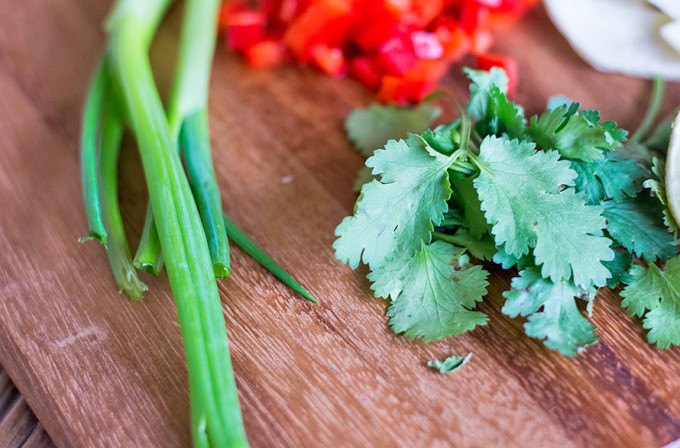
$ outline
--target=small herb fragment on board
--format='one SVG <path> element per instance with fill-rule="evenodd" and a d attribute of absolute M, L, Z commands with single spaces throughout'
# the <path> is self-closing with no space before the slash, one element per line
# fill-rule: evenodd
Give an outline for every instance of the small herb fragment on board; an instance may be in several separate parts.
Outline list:
<path fill-rule="evenodd" d="M 473 355 L 472 353 L 469 353 L 464 357 L 453 355 L 443 360 L 436 359 L 432 359 L 427 362 L 427 366 L 434 370 L 438 371 L 441 374 L 449 374 L 454 372 L 458 370 L 462 367 L 469 362 Z"/>

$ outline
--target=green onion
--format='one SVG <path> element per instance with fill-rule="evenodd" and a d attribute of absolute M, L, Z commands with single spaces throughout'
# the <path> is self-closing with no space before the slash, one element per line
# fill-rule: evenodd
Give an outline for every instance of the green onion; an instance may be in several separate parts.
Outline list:
<path fill-rule="evenodd" d="M 99 180 L 97 155 L 99 143 L 99 127 L 106 81 L 103 62 L 99 62 L 88 92 L 84 110 L 83 125 L 81 135 L 81 173 L 84 202 L 89 229 L 88 237 L 81 240 L 93 238 L 99 240 L 105 247 L 107 244 L 107 234 L 103 221 L 99 194 Z"/>
<path fill-rule="evenodd" d="M 228 239 L 222 220 L 221 200 L 210 155 L 210 146 L 207 117 L 208 87 L 217 30 L 216 24 L 220 2 L 215 0 L 188 0 L 186 4 L 175 79 L 169 105 L 168 118 L 170 129 L 175 141 L 181 140 L 184 156 L 187 161 L 191 185 L 208 241 L 210 254 L 215 274 L 219 278 L 225 278 L 229 276 L 230 267 Z M 153 217 L 148 213 L 136 259 L 138 266 L 158 266 L 160 262 L 160 249 L 156 243 Z"/>
<path fill-rule="evenodd" d="M 227 231 L 236 243 L 290 287 L 311 301 L 317 301 L 224 215 L 211 158 L 207 111 L 208 85 L 215 42 L 219 1 L 186 1 L 176 79 L 166 115 L 155 83 L 148 57 L 149 43 L 172 0 L 118 0 L 107 24 L 109 41 L 89 91 L 85 109 L 82 137 L 82 182 L 90 236 L 103 242 L 118 287 L 132 298 L 139 298 L 147 288 L 137 275 L 136 268 L 158 275 L 165 262 L 177 310 L 186 356 L 189 380 L 193 442 L 196 447 L 246 447 L 247 443 L 230 356 L 223 312 L 215 277 L 228 277 L 230 267 Z M 143 235 L 135 259 L 131 259 L 118 202 L 118 161 L 123 130 L 128 124 L 138 142 L 149 198 L 149 204 Z M 181 157 L 186 161 L 186 173 Z"/>
<path fill-rule="evenodd" d="M 100 169 L 102 212 L 103 221 L 108 234 L 108 242 L 106 250 L 110 265 L 119 289 L 132 298 L 139 299 L 148 288 L 139 278 L 131 262 L 131 257 L 119 207 L 118 190 L 118 159 L 123 132 L 123 125 L 120 117 L 114 107 L 112 98 L 107 97 L 107 103 L 104 107 L 101 123 L 101 138 L 99 158 L 100 162 Z"/>
<path fill-rule="evenodd" d="M 137 269 L 145 271 L 150 274 L 156 276 L 160 275 L 163 267 L 163 261 L 160 243 L 150 203 L 147 208 L 145 221 L 139 245 L 133 263 Z"/>
<path fill-rule="evenodd" d="M 115 99 L 111 94 L 111 84 L 105 68 L 105 62 L 101 61 L 97 68 L 86 103 L 81 151 L 82 178 L 86 209 L 90 228 L 89 237 L 98 239 L 104 245 L 112 272 L 119 290 L 132 298 L 139 299 L 148 288 L 139 278 L 130 260 L 130 252 L 119 208 L 117 181 L 118 158 L 123 131 L 123 125 L 115 107 Z"/>
<path fill-rule="evenodd" d="M 192 190 L 199 210 L 206 235 L 216 277 L 228 277 L 230 270 L 230 261 L 229 246 L 227 240 L 227 232 L 222 217 L 222 209 L 219 188 L 216 182 L 210 153 L 208 123 L 205 108 L 190 115 L 185 119 L 181 132 L 182 147 Z"/>
<path fill-rule="evenodd" d="M 171 286 L 175 300 L 186 352 L 192 409 L 192 427 L 195 446 L 236 447 L 247 446 L 233 372 L 231 367 L 223 314 L 207 243 L 199 215 L 177 151 L 177 141 L 172 134 L 153 77 L 145 47 L 141 42 L 149 33 L 150 23 L 163 13 L 168 4 L 168 0 L 120 0 L 108 25 L 109 37 L 107 55 L 110 59 L 110 66 L 124 98 L 128 117 L 138 142 L 152 209 Z M 214 27 L 214 22 L 202 24 L 207 27 Z"/>
<path fill-rule="evenodd" d="M 224 221 L 229 237 L 240 247 L 254 259 L 285 284 L 306 299 L 317 304 L 318 300 L 314 297 L 305 289 L 289 274 L 249 237 L 225 214 Z"/>

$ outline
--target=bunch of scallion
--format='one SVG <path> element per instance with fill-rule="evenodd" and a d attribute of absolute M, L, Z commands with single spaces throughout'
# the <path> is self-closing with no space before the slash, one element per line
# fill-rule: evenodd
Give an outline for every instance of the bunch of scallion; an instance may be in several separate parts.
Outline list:
<path fill-rule="evenodd" d="M 136 272 L 141 269 L 158 276 L 165 264 L 176 304 L 188 367 L 193 440 L 196 447 L 239 447 L 247 445 L 230 358 L 224 319 L 216 279 L 227 277 L 230 271 L 228 236 L 238 245 L 285 283 L 311 301 L 316 301 L 224 214 L 211 160 L 207 115 L 208 84 L 215 43 L 219 2 L 215 0 L 186 0 L 175 79 L 166 112 L 154 80 L 148 54 L 150 44 L 172 0 L 118 0 L 106 24 L 108 42 L 95 74 L 86 100 L 81 143 L 82 182 L 90 237 L 99 240 L 105 248 L 118 288 L 132 298 L 140 298 L 147 288 Z M 126 237 L 118 203 L 118 156 L 125 127 L 130 129 L 137 142 L 149 195 L 149 208 L 141 242 L 133 261 Z"/>

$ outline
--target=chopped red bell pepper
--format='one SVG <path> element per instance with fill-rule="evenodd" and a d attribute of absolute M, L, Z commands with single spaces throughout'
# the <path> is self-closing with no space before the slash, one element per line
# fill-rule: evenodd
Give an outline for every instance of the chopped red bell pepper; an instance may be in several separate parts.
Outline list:
<path fill-rule="evenodd" d="M 445 58 L 452 62 L 457 61 L 470 51 L 472 47 L 472 39 L 462 28 L 458 27 L 450 28 L 442 26 L 436 29 L 436 33 L 443 47 Z"/>
<path fill-rule="evenodd" d="M 245 49 L 244 56 L 250 65 L 257 68 L 267 68 L 275 66 L 281 63 L 285 58 L 286 51 L 282 41 L 266 40 L 249 47 Z"/>
<path fill-rule="evenodd" d="M 493 67 L 497 67 L 501 68 L 505 71 L 508 78 L 508 93 L 511 94 L 515 91 L 517 85 L 518 73 L 518 64 L 513 58 L 490 54 L 477 55 L 477 65 L 480 70 L 489 70 Z"/>
<path fill-rule="evenodd" d="M 410 79 L 402 77 L 389 76 L 385 76 L 382 81 L 380 89 L 377 95 L 379 101 L 390 103 L 394 103 L 402 105 L 410 103 L 418 103 L 436 87 L 436 81 L 424 79 Z"/>
<path fill-rule="evenodd" d="M 444 54 L 444 50 L 441 42 L 435 33 L 424 31 L 416 31 L 411 34 L 411 38 L 414 52 L 416 57 L 420 59 L 440 59 Z"/>
<path fill-rule="evenodd" d="M 346 74 L 347 68 L 343 52 L 338 48 L 331 48 L 324 44 L 317 44 L 311 50 L 312 59 L 316 67 L 317 67 L 326 73 L 334 77 L 340 77 Z"/>
<path fill-rule="evenodd" d="M 322 43 L 332 47 L 340 47 L 350 22 L 351 0 L 320 0 L 315 2 L 291 23 L 284 36 L 284 41 L 288 47 L 303 62 L 309 61 L 311 57 L 311 50 L 313 46 Z"/>
<path fill-rule="evenodd" d="M 442 15 L 444 8 L 444 0 L 413 0 L 412 10 L 422 27 L 426 27 L 431 22 Z"/>
<path fill-rule="evenodd" d="M 349 71 L 350 75 L 370 89 L 373 90 L 377 89 L 380 85 L 382 77 L 382 70 L 378 61 L 375 57 L 360 56 L 355 58 L 350 62 Z"/>
<path fill-rule="evenodd" d="M 490 31 L 479 29 L 474 32 L 471 37 L 471 41 L 470 52 L 475 55 L 487 53 L 491 47 L 493 43 L 493 36 Z"/>
<path fill-rule="evenodd" d="M 230 13 L 226 19 L 227 44 L 230 49 L 235 50 L 242 50 L 259 42 L 263 39 L 266 19 L 264 13 L 257 11 L 247 10 L 245 11 L 237 11 Z"/>
<path fill-rule="evenodd" d="M 516 86 L 517 67 L 513 60 L 488 54 L 493 41 L 492 32 L 513 22 L 523 13 L 536 4 L 539 0 L 259 0 L 259 6 L 253 10 L 254 0 L 226 0 L 220 19 L 220 29 L 227 33 L 228 46 L 243 53 L 250 64 L 259 67 L 268 67 L 277 64 L 289 56 L 302 63 L 309 63 L 329 75 L 338 77 L 347 73 L 371 89 L 379 89 L 379 100 L 401 103 L 418 101 L 432 90 L 447 71 L 450 64 L 471 53 L 477 56 L 480 69 L 498 65 L 504 68 L 510 78 L 511 90 Z"/>
<path fill-rule="evenodd" d="M 402 75 L 416 64 L 417 59 L 410 41 L 405 37 L 394 37 L 381 45 L 379 49 L 378 56 L 381 65 L 387 74 L 398 75 Z"/>
<path fill-rule="evenodd" d="M 461 10 L 460 25 L 467 33 L 471 34 L 480 29 L 481 28 L 486 28 L 488 24 L 489 13 L 489 9 L 481 4 L 477 1 L 464 2 Z"/>

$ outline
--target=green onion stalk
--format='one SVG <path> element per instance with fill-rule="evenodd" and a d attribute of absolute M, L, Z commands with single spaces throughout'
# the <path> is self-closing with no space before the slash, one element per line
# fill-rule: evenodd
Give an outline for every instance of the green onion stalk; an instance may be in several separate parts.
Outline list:
<path fill-rule="evenodd" d="M 175 79 L 170 97 L 168 109 L 168 118 L 171 134 L 181 150 L 189 172 L 190 185 L 196 201 L 208 243 L 209 251 L 216 277 L 225 279 L 230 274 L 230 257 L 227 235 L 222 218 L 222 206 L 211 158 L 207 110 L 209 82 L 217 29 L 216 25 L 220 2 L 215 0 L 188 0 L 185 4 L 185 12 Z M 135 257 L 135 264 L 141 268 L 157 274 L 163 263 L 153 214 L 148 211 L 138 251 Z"/>
<path fill-rule="evenodd" d="M 140 36 L 147 35 L 157 11 L 164 11 L 169 0 L 120 0 L 108 24 L 109 43 L 106 51 L 112 73 L 122 93 L 130 123 L 137 140 L 149 193 L 149 198 L 168 275 L 175 300 L 186 352 L 190 387 L 193 441 L 196 447 L 234 447 L 247 446 L 233 371 L 231 365 L 223 314 L 208 247 L 200 217 L 176 147 L 177 143 L 164 112 L 163 105 L 155 84 L 146 48 L 140 41 Z M 208 28 L 215 27 L 214 20 L 202 25 Z"/>
<path fill-rule="evenodd" d="M 215 44 L 219 2 L 215 0 L 186 0 L 176 76 L 166 114 L 154 80 L 148 55 L 149 45 L 172 0 L 118 0 L 107 22 L 108 43 L 92 81 L 85 105 L 81 138 L 81 165 L 83 193 L 90 238 L 99 240 L 104 247 L 118 288 L 132 298 L 140 298 L 147 287 L 138 277 L 137 269 L 158 274 L 165 263 L 176 306 L 186 355 L 188 369 L 193 441 L 196 447 L 243 447 L 247 444 L 230 357 L 224 318 L 215 277 L 227 277 L 230 271 L 228 231 L 234 242 L 282 281 L 310 301 L 317 301 L 223 213 L 210 152 L 207 106 L 209 77 Z M 118 203 L 118 159 L 125 126 L 129 127 L 137 141 L 149 196 L 149 206 L 143 237 L 133 262 Z M 182 163 L 182 155 L 189 177 Z"/>

